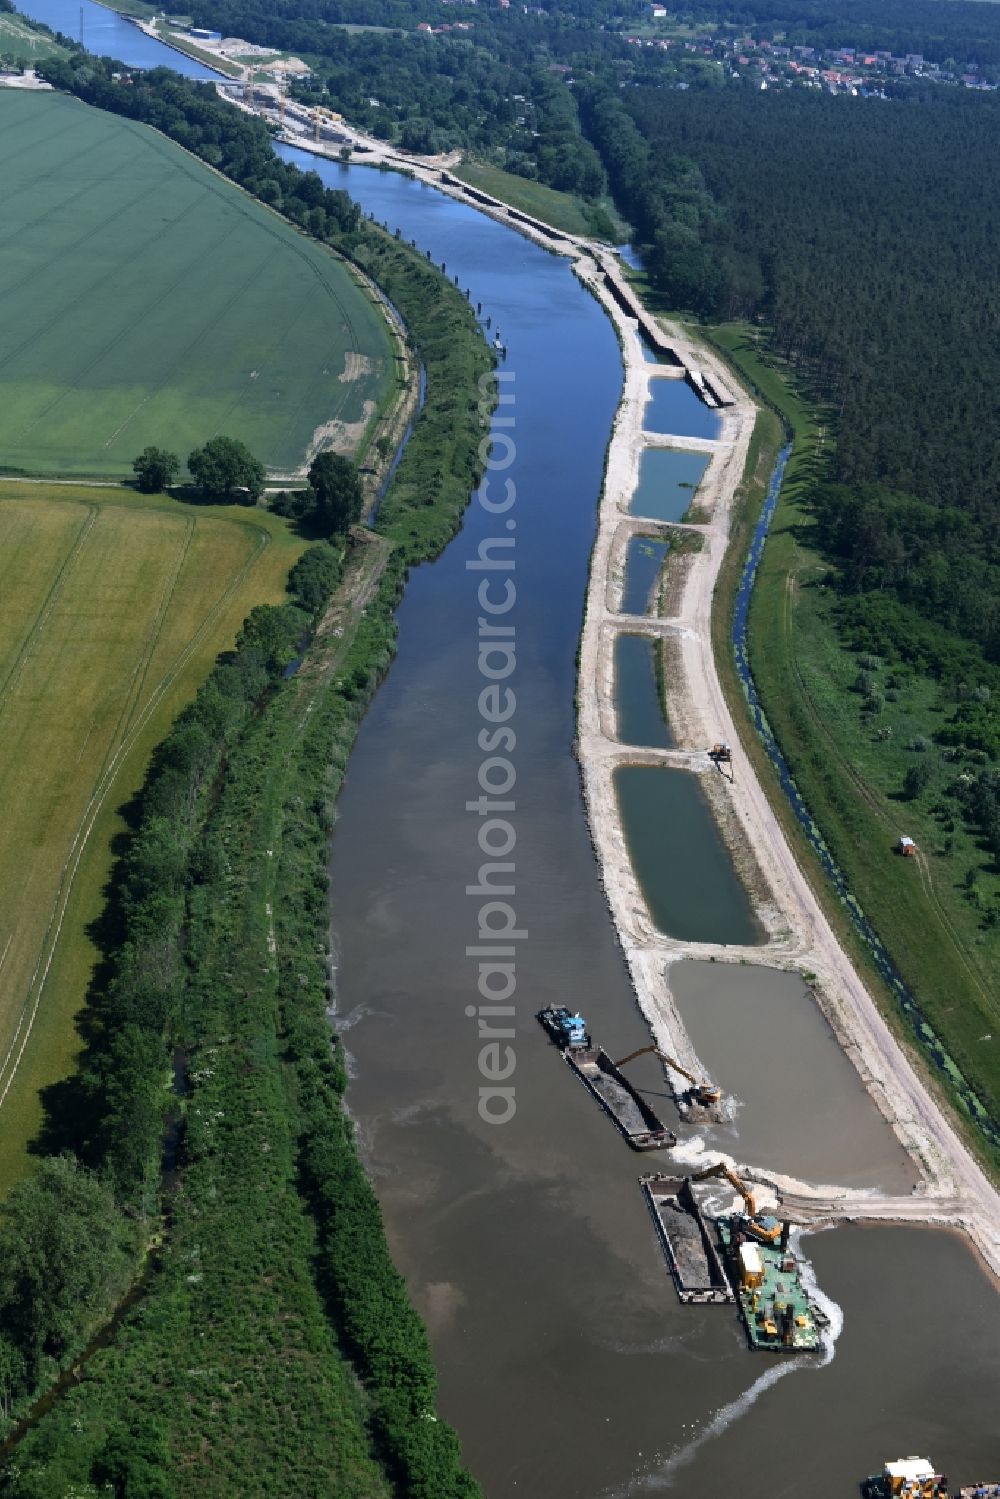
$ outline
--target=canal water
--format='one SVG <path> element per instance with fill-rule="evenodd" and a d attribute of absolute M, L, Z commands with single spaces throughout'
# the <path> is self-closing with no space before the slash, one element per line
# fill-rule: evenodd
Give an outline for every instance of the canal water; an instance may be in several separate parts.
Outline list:
<path fill-rule="evenodd" d="M 627 544 L 620 613 L 631 615 L 640 615 L 654 612 L 655 591 L 670 544 L 662 539 L 639 535 L 632 535 Z"/>
<path fill-rule="evenodd" d="M 721 418 L 717 411 L 704 404 L 685 380 L 668 377 L 651 380 L 648 402 L 645 409 L 643 427 L 649 432 L 710 439 L 717 438 L 721 429 Z"/>
<path fill-rule="evenodd" d="M 328 164 L 285 150 L 447 263 L 502 326 L 515 398 L 514 533 L 473 504 L 461 534 L 438 561 L 415 571 L 399 613 L 400 653 L 362 728 L 340 804 L 331 867 L 339 1013 L 354 1076 L 348 1096 L 399 1264 L 428 1323 L 440 1375 L 442 1411 L 456 1426 L 488 1499 L 588 1499 L 674 1487 L 682 1493 L 841 1497 L 886 1456 L 923 1449 L 958 1478 L 980 1477 L 1000 1466 L 994 1423 L 1000 1370 L 1000 1300 L 958 1238 L 916 1230 L 840 1230 L 809 1241 L 821 1283 L 844 1309 L 844 1329 L 828 1367 L 768 1362 L 748 1354 L 731 1308 L 680 1308 L 634 1180 L 641 1166 L 544 1037 L 532 1013 L 550 1000 L 583 1007 L 599 1040 L 617 1057 L 646 1041 L 597 879 L 573 758 L 575 658 L 605 445 L 621 384 L 616 341 L 608 321 L 562 263 L 474 211 L 399 176 Z M 516 539 L 516 751 L 514 894 L 517 921 L 516 1114 L 503 1126 L 481 1118 L 477 1002 L 475 946 L 484 909 L 479 884 L 479 771 L 482 764 L 477 586 L 484 575 L 467 569 L 487 538 Z M 27 12 L 76 35 L 80 3 L 31 2 Z M 631 1075 L 662 1102 L 663 1075 L 644 1057 Z M 150 41 L 151 59 L 187 72 L 196 66 Z M 116 43 L 84 29 L 87 46 L 123 55 L 127 25 Z M 703 851 L 692 846 L 676 855 L 696 867 Z"/>
<path fill-rule="evenodd" d="M 441 1382 L 441 1402 L 489 1499 L 589 1499 L 674 1486 L 681 1492 L 799 1495 L 805 1471 L 812 1495 L 840 1499 L 887 1456 L 924 1447 L 965 1476 L 999 1466 L 987 1392 L 1000 1383 L 1000 1304 L 965 1244 L 951 1236 L 909 1231 L 834 1232 L 810 1239 L 822 1282 L 843 1308 L 845 1330 L 829 1367 L 771 1364 L 749 1354 L 730 1308 L 680 1308 L 635 1182 L 642 1167 L 556 1054 L 532 1016 L 549 1001 L 577 1006 L 614 1057 L 647 1042 L 599 886 L 571 753 L 576 652 L 604 452 L 621 378 L 611 326 L 563 263 L 474 211 L 400 176 L 324 163 L 288 149 L 284 155 L 314 169 L 448 266 L 502 328 L 515 390 L 512 478 L 516 488 L 517 694 L 515 905 L 520 925 L 514 1048 L 517 1113 L 506 1125 L 487 1125 L 478 1114 L 475 963 L 464 952 L 477 938 L 478 817 L 464 808 L 480 794 L 476 574 L 465 569 L 498 526 L 473 502 L 461 533 L 438 562 L 413 573 L 400 613 L 400 653 L 363 726 L 339 804 L 331 867 L 340 1021 L 351 1056 L 350 1105 L 379 1194 L 394 1252 L 430 1330 Z M 829 1143 L 831 1173 L 851 1180 L 871 1146 L 806 1115 L 794 1130 Z M 643 1057 L 629 1071 L 670 1123 L 672 1117 L 658 1065 Z M 697 875 L 706 848 L 694 843 L 667 855 Z M 969 1324 L 979 1364 L 974 1379 L 966 1362 Z M 781 1098 L 760 1105 L 781 1120 Z M 663 1464 L 682 1460 L 679 1479 Z"/>
<path fill-rule="evenodd" d="M 662 649 L 660 640 L 644 636 L 620 634 L 615 641 L 615 689 L 618 737 L 623 744 L 664 748 L 672 748 L 673 738 L 664 714 L 657 669 L 657 658 Z"/>
<path fill-rule="evenodd" d="M 638 483 L 629 506 L 632 515 L 664 521 L 680 521 L 691 507 L 710 460 L 707 455 L 678 449 L 662 448 L 647 448 L 641 456 Z"/>
<path fill-rule="evenodd" d="M 661 354 L 640 335 L 643 357 L 646 363 L 653 365 L 677 367 L 677 360 L 665 354 Z"/>
<path fill-rule="evenodd" d="M 218 79 L 225 75 L 148 36 L 136 26 L 109 8 L 92 0 L 18 0 L 18 9 L 28 16 L 85 45 L 89 51 L 121 61 L 130 67 L 149 69 L 159 66 L 169 67 L 186 77 L 197 79 Z"/>

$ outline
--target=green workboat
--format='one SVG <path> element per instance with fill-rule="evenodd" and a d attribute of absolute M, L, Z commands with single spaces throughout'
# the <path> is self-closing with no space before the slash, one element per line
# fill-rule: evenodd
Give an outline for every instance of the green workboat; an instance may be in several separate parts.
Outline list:
<path fill-rule="evenodd" d="M 725 1265 L 734 1289 L 752 1349 L 790 1353 L 815 1351 L 821 1344 L 821 1328 L 826 1319 L 809 1297 L 803 1285 L 798 1261 L 785 1244 L 763 1242 L 752 1233 L 742 1216 L 719 1220 L 717 1227 Z"/>

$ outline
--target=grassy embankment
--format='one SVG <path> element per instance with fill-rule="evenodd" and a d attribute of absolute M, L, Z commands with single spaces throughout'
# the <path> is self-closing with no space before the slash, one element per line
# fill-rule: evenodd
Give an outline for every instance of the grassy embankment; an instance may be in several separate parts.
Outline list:
<path fill-rule="evenodd" d="M 238 79 L 242 74 L 242 68 L 201 48 L 184 33 L 194 22 L 180 10 L 166 17 L 161 6 L 154 5 L 143 0 L 108 0 L 96 0 L 101 4 L 121 15 L 148 22 L 153 22 L 157 33 L 162 40 L 190 57 L 223 74 Z"/>
<path fill-rule="evenodd" d="M 244 69 L 238 62 L 232 61 L 202 47 L 184 31 L 180 31 L 161 17 L 155 21 L 156 30 L 160 39 L 196 61 L 202 63 L 220 73 L 234 79 L 242 78 Z"/>
<path fill-rule="evenodd" d="M 155 16 L 163 13 L 162 7 L 149 3 L 145 0 L 114 0 L 114 5 L 107 0 L 97 1 L 120 14 L 143 19 L 151 19 Z M 185 20 L 189 23 L 190 18 L 185 17 L 182 9 L 172 13 L 174 19 Z"/>
<path fill-rule="evenodd" d="M 517 209 L 567 233 L 589 237 L 593 236 L 613 242 L 627 233 L 627 229 L 615 212 L 609 199 L 597 204 L 506 171 L 501 168 L 466 158 L 452 173 L 471 186 L 496 197 Z"/>
<path fill-rule="evenodd" d="M 39 58 L 66 55 L 64 50 L 42 30 L 32 25 L 22 17 L 0 10 L 0 65 L 9 64 L 31 67 Z"/>
<path fill-rule="evenodd" d="M 195 61 L 202 63 L 219 73 L 232 79 L 242 79 L 244 68 L 237 62 L 224 58 L 201 47 L 187 35 L 161 23 L 157 23 L 157 31 L 160 39 L 166 44 L 175 48 Z"/>
<path fill-rule="evenodd" d="M 245 441 L 265 465 L 283 475 L 298 469 L 315 431 L 326 425 L 348 451 L 362 444 L 391 390 L 392 347 L 381 311 L 343 262 L 161 136 L 57 94 L 0 93 L 0 126 L 9 145 L 0 170 L 6 229 L 0 249 L 0 315 L 6 349 L 0 406 L 0 449 L 7 472 L 117 477 L 129 473 L 132 458 L 150 442 L 184 455 L 219 431 Z"/>
<path fill-rule="evenodd" d="M 38 1090 L 66 1074 L 77 1046 L 71 1019 L 81 1003 L 98 953 L 86 932 L 102 908 L 113 843 L 124 827 L 119 810 L 139 788 L 153 748 L 204 679 L 220 649 L 229 648 L 251 604 L 279 602 L 288 570 L 304 547 L 276 517 L 238 507 L 193 507 L 112 490 L 14 483 L 0 484 L 0 732 L 5 746 L 0 781 L 5 812 L 0 828 L 0 934 L 4 984 L 0 1012 L 0 1087 L 5 1123 L 0 1139 L 0 1185 L 5 1189 L 27 1168 L 26 1145 L 42 1121 Z"/>
<path fill-rule="evenodd" d="M 982 910 L 1000 891 L 1000 879 L 979 850 L 975 831 L 965 825 L 943 793 L 954 774 L 930 739 L 941 720 L 938 686 L 925 676 L 875 665 L 885 693 L 877 719 L 864 714 L 856 685 L 862 665 L 857 654 L 840 644 L 833 615 L 836 593 L 827 583 L 828 567 L 811 545 L 807 487 L 821 473 L 824 427 L 816 410 L 765 355 L 757 338 L 741 324 L 709 329 L 708 338 L 782 416 L 793 434 L 793 453 L 756 582 L 750 616 L 750 651 L 755 679 L 767 716 L 812 815 L 859 902 L 948 1053 L 995 1114 L 1000 1092 L 1000 1014 L 995 977 L 999 939 Z M 746 550 L 783 434 L 773 411 L 765 407 L 755 429 L 739 512 L 717 591 L 716 656 L 730 703 L 745 718 L 730 640 L 732 605 Z M 846 945 L 863 968 L 886 1013 L 905 1042 L 913 1039 L 790 810 L 755 734 L 744 739 L 798 856 Z M 906 771 L 917 761 L 932 763 L 932 786 L 915 800 L 903 799 L 901 788 Z M 892 850 L 901 831 L 914 837 L 921 849 L 919 860 L 900 860 Z M 959 1120 L 975 1148 L 995 1166 L 995 1154 L 961 1112 Z M 977 870 L 973 899 L 964 877 L 969 866 Z M 934 1087 L 944 1086 L 941 1074 L 923 1065 Z"/>

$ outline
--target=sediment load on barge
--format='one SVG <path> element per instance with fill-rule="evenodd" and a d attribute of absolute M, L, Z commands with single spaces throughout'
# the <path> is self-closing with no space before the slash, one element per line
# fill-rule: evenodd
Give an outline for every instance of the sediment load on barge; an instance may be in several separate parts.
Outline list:
<path fill-rule="evenodd" d="M 657 1174 L 641 1178 L 640 1185 L 652 1217 L 681 1302 L 687 1304 L 718 1304 L 731 1302 L 734 1297 L 708 1226 L 692 1191 L 689 1179 L 676 1179 Z"/>
<path fill-rule="evenodd" d="M 634 1149 L 642 1151 L 675 1146 L 677 1138 L 663 1123 L 602 1048 L 593 1044 L 582 1017 L 561 1006 L 551 1006 L 539 1012 L 537 1018 L 562 1051 L 564 1058 L 588 1088 Z"/>

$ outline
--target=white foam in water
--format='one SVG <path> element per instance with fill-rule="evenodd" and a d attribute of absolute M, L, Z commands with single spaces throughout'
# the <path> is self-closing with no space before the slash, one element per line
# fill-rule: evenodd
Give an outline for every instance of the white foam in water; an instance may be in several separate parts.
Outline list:
<path fill-rule="evenodd" d="M 827 1326 L 821 1329 L 823 1356 L 817 1367 L 823 1368 L 832 1361 L 835 1354 L 835 1346 L 843 1329 L 844 1319 L 842 1308 L 819 1287 L 812 1262 L 802 1252 L 801 1245 L 803 1230 L 795 1227 L 790 1236 L 790 1244 L 799 1261 L 802 1283 L 810 1299 L 827 1319 Z"/>
<path fill-rule="evenodd" d="M 609 1495 L 607 1499 L 629 1499 L 633 1496 L 671 1487 L 676 1473 L 691 1462 L 701 1448 L 709 1441 L 720 1436 L 747 1413 L 764 1393 L 787 1374 L 826 1367 L 835 1356 L 835 1346 L 843 1327 L 843 1309 L 819 1288 L 812 1263 L 801 1254 L 802 1229 L 794 1228 L 790 1237 L 790 1243 L 799 1260 L 802 1282 L 810 1298 L 827 1320 L 827 1327 L 821 1328 L 822 1352 L 819 1362 L 805 1361 L 800 1357 L 786 1356 L 782 1362 L 771 1366 L 742 1394 L 715 1412 L 698 1435 L 687 1441 L 654 1471 L 635 1478 Z"/>
<path fill-rule="evenodd" d="M 701 1136 L 694 1136 L 681 1142 L 670 1152 L 670 1164 L 677 1163 L 700 1167 L 705 1164 L 707 1157 L 705 1143 Z"/>
<path fill-rule="evenodd" d="M 353 1007 L 343 1018 L 337 1017 L 337 1013 L 334 1009 L 333 1014 L 336 1018 L 336 1028 L 339 1034 L 347 1032 L 353 1028 L 358 1022 L 374 1013 L 367 1004 L 363 1002 Z"/>
<path fill-rule="evenodd" d="M 736 1095 L 731 1093 L 725 1094 L 720 1107 L 720 1123 L 736 1123 L 739 1113 L 746 1107 L 745 1102 Z"/>

